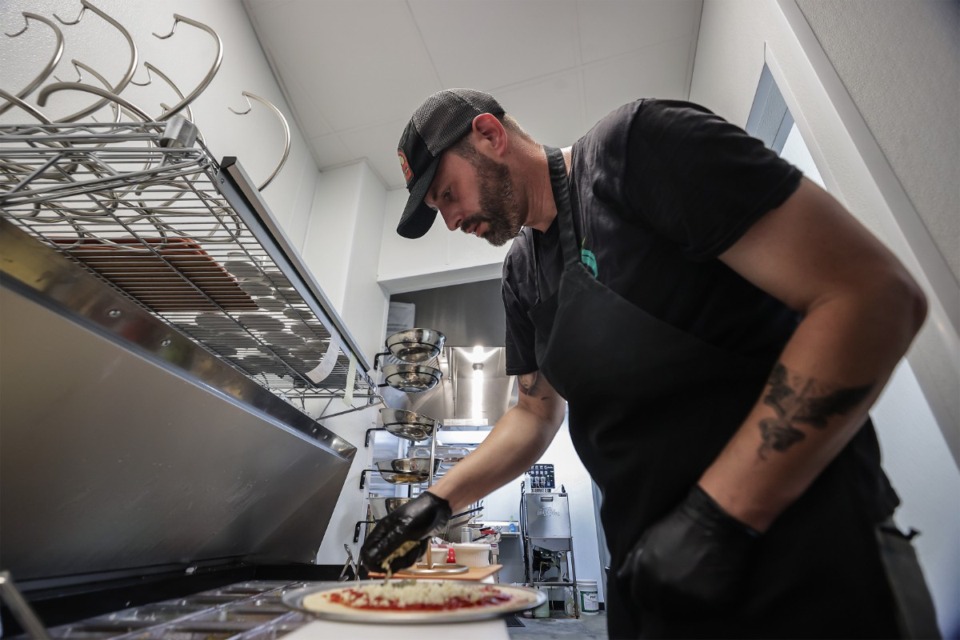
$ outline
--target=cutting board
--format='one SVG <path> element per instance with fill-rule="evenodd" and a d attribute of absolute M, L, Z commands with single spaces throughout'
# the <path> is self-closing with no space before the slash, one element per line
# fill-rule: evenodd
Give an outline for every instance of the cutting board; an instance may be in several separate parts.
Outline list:
<path fill-rule="evenodd" d="M 470 581 L 481 581 L 494 575 L 502 568 L 502 564 L 494 564 L 482 567 L 469 567 L 467 572 L 457 574 L 435 575 L 426 576 L 408 573 L 403 571 L 393 574 L 393 578 L 398 578 L 415 579 L 429 577 L 429 579 L 459 580 Z M 379 578 L 384 577 L 384 573 L 369 573 L 371 578 Z"/>

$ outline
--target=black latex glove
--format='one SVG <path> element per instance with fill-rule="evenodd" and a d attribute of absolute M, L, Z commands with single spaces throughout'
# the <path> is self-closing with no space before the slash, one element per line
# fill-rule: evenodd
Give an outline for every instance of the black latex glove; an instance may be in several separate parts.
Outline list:
<path fill-rule="evenodd" d="M 726 513 L 707 493 L 695 485 L 683 502 L 665 517 L 647 529 L 626 558 L 617 575 L 624 587 L 628 587 L 634 603 L 645 609 L 665 614 L 689 614 L 694 610 L 718 612 L 736 604 L 740 598 L 745 565 L 751 550 L 761 534 Z"/>
<path fill-rule="evenodd" d="M 423 492 L 417 498 L 406 503 L 392 511 L 379 521 L 365 541 L 360 553 L 361 562 L 371 571 L 384 573 L 383 561 L 402 545 L 407 542 L 414 541 L 418 543 L 415 547 L 389 562 L 392 573 L 410 566 L 425 552 L 428 543 L 427 538 L 442 531 L 451 516 L 452 512 L 448 502 L 428 492 Z"/>

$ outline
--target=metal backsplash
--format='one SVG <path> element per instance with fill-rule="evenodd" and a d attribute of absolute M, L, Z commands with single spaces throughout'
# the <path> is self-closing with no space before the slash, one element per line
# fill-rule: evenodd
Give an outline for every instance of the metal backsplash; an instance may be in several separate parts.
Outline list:
<path fill-rule="evenodd" d="M 445 347 L 438 360 L 439 367 L 443 373 L 440 383 L 432 390 L 421 394 L 406 394 L 403 407 L 441 421 L 447 427 L 493 425 L 517 399 L 516 377 L 505 375 L 505 350 L 501 347 Z"/>
<path fill-rule="evenodd" d="M 0 564 L 22 583 L 151 568 L 167 568 L 232 557 L 263 557 L 278 560 L 311 562 L 332 513 L 354 454 L 353 447 L 327 432 L 309 436 L 266 412 L 290 406 L 259 387 L 186 341 L 172 345 L 181 358 L 217 370 L 224 382 L 232 376 L 240 388 L 250 383 L 247 405 L 144 351 L 138 352 L 78 318 L 69 318 L 47 301 L 5 278 L 0 291 L 0 486 Z M 142 323 L 128 322 L 127 329 L 145 328 Z"/>

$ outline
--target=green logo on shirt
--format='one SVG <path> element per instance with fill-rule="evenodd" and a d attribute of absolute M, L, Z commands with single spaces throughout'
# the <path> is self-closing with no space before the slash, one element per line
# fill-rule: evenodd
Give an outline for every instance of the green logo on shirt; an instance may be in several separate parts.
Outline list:
<path fill-rule="evenodd" d="M 598 278 L 598 266 L 595 254 L 591 250 L 584 248 L 586 239 L 584 239 L 581 246 L 581 261 L 592 274 L 594 278 Z"/>

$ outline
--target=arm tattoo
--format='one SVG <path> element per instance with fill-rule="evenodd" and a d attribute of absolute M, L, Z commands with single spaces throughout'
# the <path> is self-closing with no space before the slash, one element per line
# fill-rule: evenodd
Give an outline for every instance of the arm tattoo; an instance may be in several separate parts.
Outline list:
<path fill-rule="evenodd" d="M 763 403 L 773 408 L 777 416 L 762 419 L 759 424 L 762 440 L 758 455 L 764 459 L 770 450 L 784 452 L 807 436 L 797 427 L 804 423 L 821 430 L 827 428 L 828 417 L 845 414 L 860 403 L 869 393 L 873 385 L 845 388 L 827 384 L 789 372 L 783 364 L 778 362 L 769 377 L 767 390 L 762 399 Z"/>
<path fill-rule="evenodd" d="M 518 376 L 518 388 L 520 393 L 524 395 L 531 396 L 536 393 L 539 379 L 539 371 L 534 371 L 534 372 Z"/>

